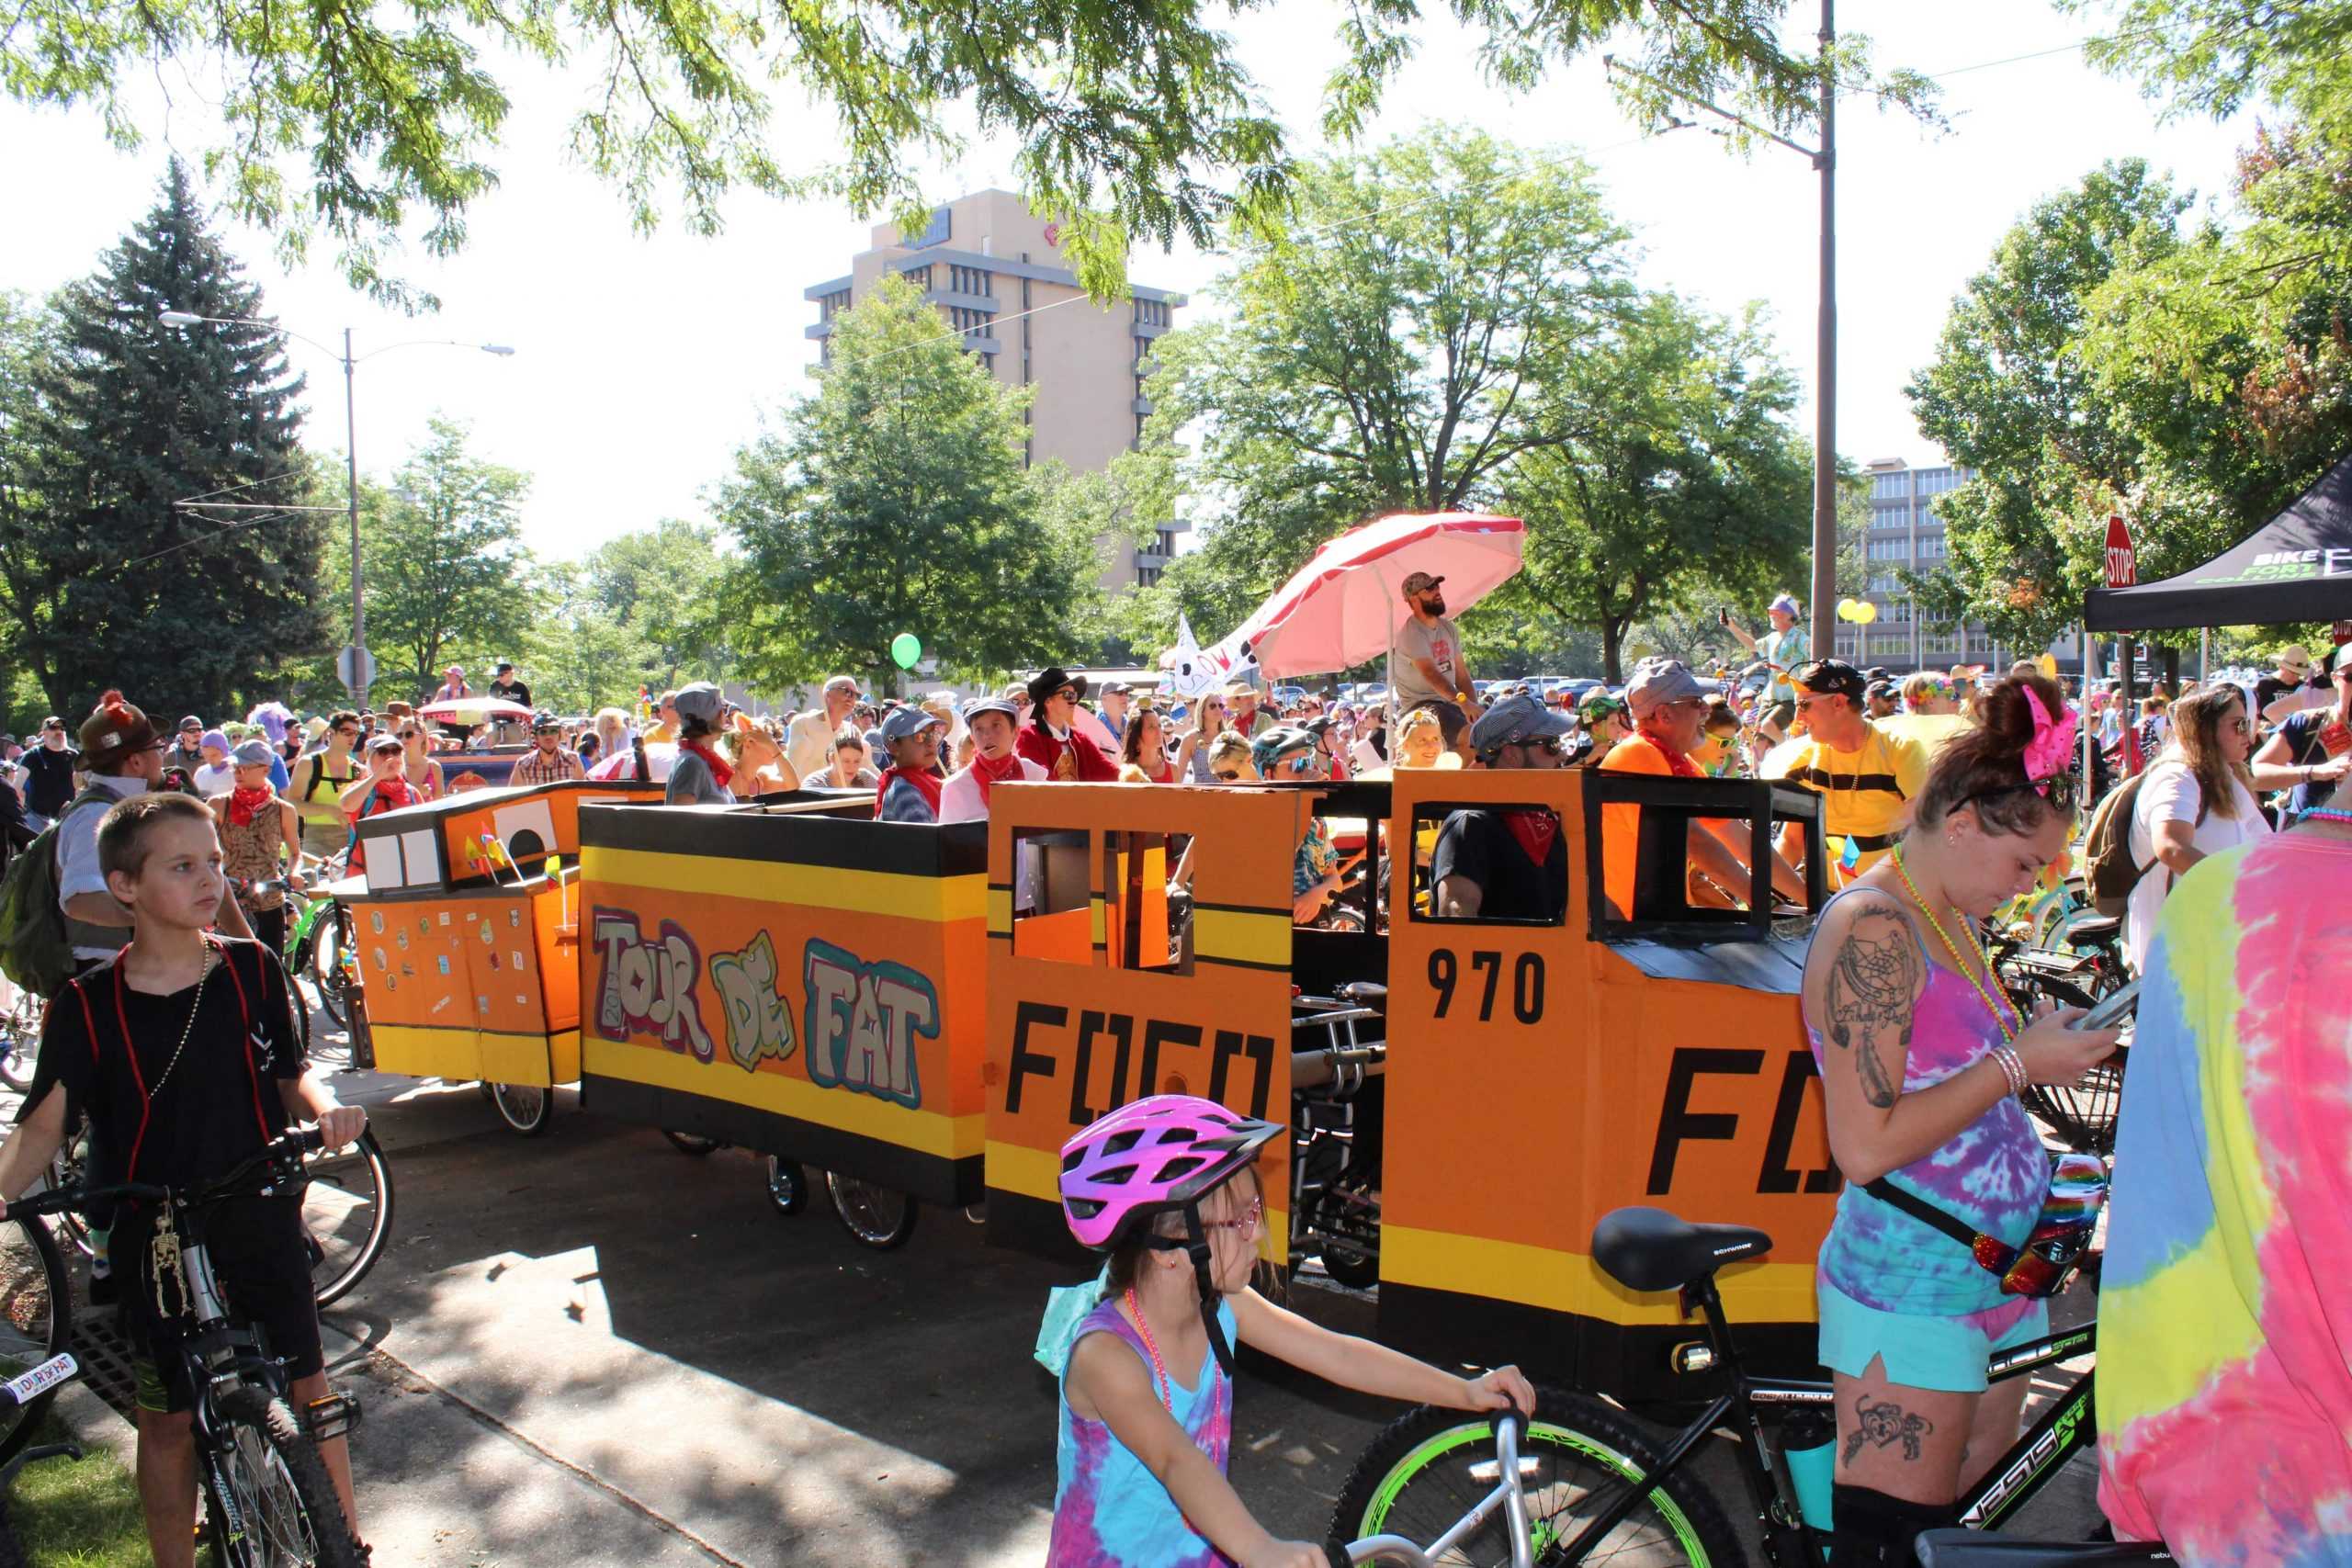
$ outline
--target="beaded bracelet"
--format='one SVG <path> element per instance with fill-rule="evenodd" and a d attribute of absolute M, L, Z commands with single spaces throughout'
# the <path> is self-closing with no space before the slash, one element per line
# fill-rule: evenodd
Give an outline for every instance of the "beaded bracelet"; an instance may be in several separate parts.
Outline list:
<path fill-rule="evenodd" d="M 2030 1080 L 2020 1056 L 2012 1045 L 2005 1043 L 1992 1049 L 1991 1055 L 2003 1072 L 2009 1084 L 2009 1092 L 2013 1095 L 2020 1093 Z"/>

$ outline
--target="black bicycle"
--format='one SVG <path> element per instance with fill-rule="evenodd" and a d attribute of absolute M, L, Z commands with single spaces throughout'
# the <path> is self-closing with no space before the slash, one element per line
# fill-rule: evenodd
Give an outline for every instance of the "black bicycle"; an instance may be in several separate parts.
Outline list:
<path fill-rule="evenodd" d="M 19 1380 L 64 1353 L 71 1339 L 71 1302 L 68 1277 L 62 1255 L 47 1226 L 38 1218 L 20 1216 L 13 1211 L 0 1224 L 0 1379 Z M 28 1441 L 54 1393 L 55 1383 L 27 1390 L 24 1399 L 0 1405 L 0 1462 L 16 1455 Z"/>
<path fill-rule="evenodd" d="M 1517 1448 L 1516 1480 L 1524 1508 L 1507 1508 L 1494 1455 L 1494 1424 L 1487 1416 L 1430 1407 L 1407 1414 L 1381 1434 L 1359 1461 L 1337 1506 L 1329 1537 L 1359 1562 L 1479 1563 L 1742 1564 L 1747 1557 L 1719 1502 L 1687 1465 L 1713 1431 L 1729 1429 L 1767 1561 L 1778 1568 L 1817 1568 L 1829 1536 L 1806 1519 L 1786 1454 L 1834 1440 L 1834 1392 L 1828 1382 L 1755 1376 L 1744 1369 L 1714 1280 L 1718 1268 L 1769 1253 L 1771 1237 L 1748 1226 L 1690 1224 L 1656 1208 L 1623 1208 L 1606 1215 L 1593 1233 L 1592 1258 L 1607 1274 L 1634 1292 L 1679 1291 L 1684 1313 L 1704 1317 L 1705 1341 L 1680 1348 L 1676 1364 L 1690 1374 L 1713 1373 L 1716 1395 L 1662 1450 L 1623 1411 L 1588 1395 L 1544 1389 Z M 2001 1526 L 2045 1485 L 2073 1454 L 2095 1441 L 2092 1375 L 2086 1370 L 1959 1502 L 1962 1523 L 1977 1531 Z M 2000 1382 L 2093 1354 L 2096 1329 L 2086 1325 L 1994 1356 L 1987 1376 Z M 2105 1562 L 2161 1562 L 2163 1549 L 2141 1546 Z M 1526 1539 L 1514 1539 L 1513 1514 L 1524 1513 Z M 1412 1555 L 1385 1543 L 1428 1541 Z"/>
<path fill-rule="evenodd" d="M 295 1194 L 305 1181 L 304 1156 L 320 1152 L 323 1141 L 316 1130 L 290 1132 L 214 1182 L 192 1193 L 135 1182 L 60 1190 L 28 1196 L 9 1206 L 10 1218 L 29 1218 L 125 1200 L 156 1204 L 178 1242 L 176 1276 L 181 1300 L 181 1371 L 194 1396 L 191 1423 L 215 1558 L 226 1568 L 359 1568 L 364 1562 L 315 1443 L 348 1432 L 357 1423 L 359 1406 L 346 1396 L 333 1395 L 299 1412 L 290 1404 L 284 1362 L 271 1356 L 262 1328 L 240 1318 L 213 1272 L 205 1238 L 210 1212 L 228 1198 Z"/>

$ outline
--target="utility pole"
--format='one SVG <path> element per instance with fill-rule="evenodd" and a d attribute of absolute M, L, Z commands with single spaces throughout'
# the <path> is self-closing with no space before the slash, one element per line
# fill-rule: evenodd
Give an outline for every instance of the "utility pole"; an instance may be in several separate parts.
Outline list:
<path fill-rule="evenodd" d="M 1810 649 L 1815 658 L 1829 657 L 1835 652 L 1838 471 L 1836 435 L 1837 353 L 1835 207 L 1835 137 L 1834 0 L 1822 0 L 1820 32 L 1820 145 L 1812 157 L 1820 177 L 1815 458 Z M 1866 627 L 1857 627 L 1856 664 L 1866 665 Z"/>
<path fill-rule="evenodd" d="M 346 382 L 346 444 L 348 472 L 347 502 L 352 568 L 352 593 L 353 599 L 351 694 L 356 709 L 367 711 L 369 672 L 364 631 L 364 607 L 356 447 L 355 363 L 352 354 L 352 331 L 345 328 L 343 363 Z"/>

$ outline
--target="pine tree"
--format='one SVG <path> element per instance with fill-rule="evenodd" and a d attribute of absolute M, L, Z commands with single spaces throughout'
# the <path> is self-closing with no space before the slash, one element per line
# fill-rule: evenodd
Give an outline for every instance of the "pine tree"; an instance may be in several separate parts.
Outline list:
<path fill-rule="evenodd" d="M 59 713 L 77 719 L 107 687 L 119 686 L 163 726 L 189 712 L 216 720 L 258 698 L 258 672 L 320 649 L 320 524 L 305 513 L 188 513 L 172 503 L 201 497 L 283 506 L 315 501 L 300 443 L 301 378 L 288 375 L 283 333 L 267 327 L 209 323 L 179 329 L 159 320 L 165 309 L 220 318 L 262 318 L 262 294 L 201 220 L 186 170 L 174 160 L 158 205 L 90 276 L 57 295 L 51 343 L 28 376 L 31 407 L 9 437 L 28 471 L 26 503 L 0 514 L 0 599 L 15 642 Z"/>

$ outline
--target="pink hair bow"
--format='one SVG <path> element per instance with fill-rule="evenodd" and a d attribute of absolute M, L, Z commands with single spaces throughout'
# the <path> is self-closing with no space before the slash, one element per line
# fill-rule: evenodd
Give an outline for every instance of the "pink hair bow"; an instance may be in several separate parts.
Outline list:
<path fill-rule="evenodd" d="M 2034 722 L 2034 735 L 2022 752 L 2027 781 L 2037 784 L 2068 769 L 2077 731 L 2077 716 L 2071 708 L 2064 710 L 2062 717 L 2053 717 L 2032 689 L 2026 690 Z"/>

